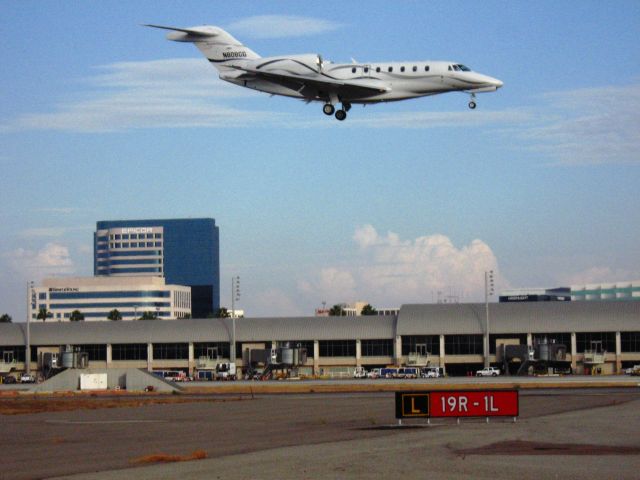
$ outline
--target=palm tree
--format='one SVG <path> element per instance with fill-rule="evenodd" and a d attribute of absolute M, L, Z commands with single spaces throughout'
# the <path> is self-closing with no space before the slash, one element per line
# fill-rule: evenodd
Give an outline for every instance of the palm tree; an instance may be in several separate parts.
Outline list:
<path fill-rule="evenodd" d="M 377 311 L 374 307 L 369 304 L 367 304 L 362 308 L 361 315 L 365 316 L 372 315 L 377 315 Z"/>
<path fill-rule="evenodd" d="M 223 307 L 222 307 L 217 310 L 217 311 L 213 316 L 212 318 L 229 318 L 230 316 L 229 312 L 228 312 L 227 308 Z"/>
<path fill-rule="evenodd" d="M 40 320 L 40 319 L 44 322 L 47 318 L 51 318 L 52 316 L 51 312 L 47 310 L 46 306 L 41 306 L 38 313 L 36 318 Z"/>
<path fill-rule="evenodd" d="M 157 313 L 150 311 L 145 311 L 140 318 L 140 320 L 156 320 L 159 318 L 158 317 Z"/>
<path fill-rule="evenodd" d="M 0 323 L 12 323 L 12 318 L 9 314 L 5 313 L 0 316 Z"/>
<path fill-rule="evenodd" d="M 116 309 L 110 311 L 107 317 L 108 320 L 117 321 L 122 320 L 122 314 Z"/>
<path fill-rule="evenodd" d="M 85 317 L 79 310 L 75 310 L 71 312 L 70 317 L 70 321 L 84 321 Z"/>

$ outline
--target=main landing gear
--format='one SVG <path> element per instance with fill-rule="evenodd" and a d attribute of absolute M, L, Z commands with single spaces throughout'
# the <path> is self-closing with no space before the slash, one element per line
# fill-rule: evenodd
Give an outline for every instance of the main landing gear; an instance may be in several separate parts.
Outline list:
<path fill-rule="evenodd" d="M 335 112 L 335 118 L 340 121 L 346 120 L 347 114 L 351 107 L 351 104 L 344 102 L 342 104 L 342 109 L 336 110 L 333 104 L 327 102 L 323 107 L 323 113 L 326 115 L 333 115 Z"/>
<path fill-rule="evenodd" d="M 473 92 L 471 95 L 471 98 L 468 104 L 468 107 L 471 109 L 475 109 L 477 105 L 476 104 L 475 99 L 475 95 Z"/>

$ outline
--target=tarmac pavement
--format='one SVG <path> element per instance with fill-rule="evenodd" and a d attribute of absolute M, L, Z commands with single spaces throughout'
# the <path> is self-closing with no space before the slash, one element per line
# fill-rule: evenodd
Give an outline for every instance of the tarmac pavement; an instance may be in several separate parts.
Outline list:
<path fill-rule="evenodd" d="M 487 425 L 483 419 L 466 419 L 459 425 L 450 420 L 433 420 L 431 427 L 415 421 L 412 428 L 395 428 L 393 393 L 360 393 L 269 395 L 250 397 L 212 397 L 212 402 L 5 416 L 1 417 L 0 449 L 5 453 L 0 474 L 2 480 L 53 477 L 81 479 L 235 478 L 474 478 L 508 479 L 515 478 L 636 478 L 640 467 L 640 389 L 611 389 L 522 391 L 520 397 L 520 417 L 515 424 L 507 419 L 494 419 Z M 134 460 L 154 454 L 188 455 L 197 450 L 205 451 L 208 459 L 139 467 Z"/>

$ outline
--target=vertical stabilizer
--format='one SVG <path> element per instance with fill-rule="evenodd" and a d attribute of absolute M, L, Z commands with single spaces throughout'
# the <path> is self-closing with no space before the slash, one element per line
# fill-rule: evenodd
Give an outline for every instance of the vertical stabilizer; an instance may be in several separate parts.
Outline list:
<path fill-rule="evenodd" d="M 167 35 L 167 39 L 174 41 L 193 43 L 214 66 L 219 70 L 225 70 L 225 65 L 235 64 L 239 61 L 250 60 L 260 58 L 260 56 L 252 50 L 244 45 L 223 29 L 213 26 L 203 26 L 183 28 L 155 25 L 144 25 L 150 27 L 163 29 L 172 31 Z"/>

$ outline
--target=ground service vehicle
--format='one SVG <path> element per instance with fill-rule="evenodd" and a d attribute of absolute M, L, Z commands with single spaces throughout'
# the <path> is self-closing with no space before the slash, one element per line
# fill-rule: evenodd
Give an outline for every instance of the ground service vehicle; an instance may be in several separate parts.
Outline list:
<path fill-rule="evenodd" d="M 373 369 L 367 373 L 367 378 L 376 379 L 381 377 L 381 368 L 375 368 Z"/>
<path fill-rule="evenodd" d="M 35 383 L 35 377 L 32 375 L 27 373 L 23 373 L 20 378 L 20 383 Z"/>
<path fill-rule="evenodd" d="M 367 378 L 367 372 L 365 368 L 361 366 L 357 366 L 354 371 L 353 377 L 357 379 L 362 379 Z"/>
<path fill-rule="evenodd" d="M 500 375 L 500 371 L 498 368 L 494 367 L 486 367 L 476 372 L 476 376 L 495 376 L 493 377 Z"/>
<path fill-rule="evenodd" d="M 423 367 L 421 373 L 421 377 L 424 378 L 441 378 L 445 376 L 444 369 L 445 368 L 439 367 Z"/>
<path fill-rule="evenodd" d="M 225 362 L 216 364 L 215 377 L 216 380 L 236 380 L 237 374 L 236 366 L 235 362 Z"/>
<path fill-rule="evenodd" d="M 625 374 L 635 376 L 640 376 L 640 365 L 634 365 L 634 366 L 625 370 Z"/>
<path fill-rule="evenodd" d="M 159 370 L 157 371 L 153 371 L 152 373 L 157 376 L 166 380 L 176 382 L 180 382 L 187 381 L 188 378 L 185 372 L 177 370 Z"/>

